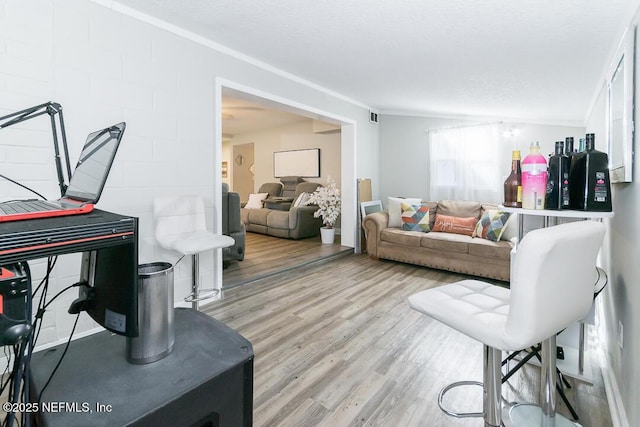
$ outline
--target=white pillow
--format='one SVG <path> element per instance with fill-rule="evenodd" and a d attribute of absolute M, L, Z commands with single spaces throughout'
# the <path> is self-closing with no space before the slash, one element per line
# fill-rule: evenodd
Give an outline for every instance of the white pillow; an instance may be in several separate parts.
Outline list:
<path fill-rule="evenodd" d="M 304 206 L 310 196 L 310 194 L 305 192 L 301 192 L 298 196 L 295 201 L 294 200 L 293 207 L 295 207 Z"/>
<path fill-rule="evenodd" d="M 247 209 L 259 209 L 263 207 L 263 200 L 267 198 L 269 193 L 252 193 L 249 195 L 249 199 L 245 207 Z"/>
<path fill-rule="evenodd" d="M 402 225 L 401 215 L 402 215 L 401 203 L 405 203 L 411 205 L 421 205 L 421 198 L 406 198 L 388 197 L 388 214 L 389 216 L 388 227 L 401 227 Z"/>

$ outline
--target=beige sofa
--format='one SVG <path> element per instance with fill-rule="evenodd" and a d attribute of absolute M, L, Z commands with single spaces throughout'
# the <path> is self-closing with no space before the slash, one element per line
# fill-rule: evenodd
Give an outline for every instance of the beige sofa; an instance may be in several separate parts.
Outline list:
<path fill-rule="evenodd" d="M 509 281 L 511 252 L 514 244 L 510 241 L 517 229 L 516 218 L 511 218 L 500 241 L 494 242 L 483 238 L 445 232 L 434 232 L 405 231 L 400 228 L 388 226 L 389 218 L 388 211 L 369 214 L 363 220 L 363 227 L 367 236 L 366 250 L 371 257 L 392 260 L 504 281 Z M 430 227 L 433 231 L 436 214 L 465 218 L 472 217 L 479 219 L 486 209 L 497 209 L 495 205 L 466 201 L 441 201 L 439 202 L 421 202 L 429 207 Z"/>

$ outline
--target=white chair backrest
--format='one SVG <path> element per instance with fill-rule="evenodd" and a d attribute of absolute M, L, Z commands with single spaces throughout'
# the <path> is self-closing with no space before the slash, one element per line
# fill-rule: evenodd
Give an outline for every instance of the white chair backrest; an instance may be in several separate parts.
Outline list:
<path fill-rule="evenodd" d="M 523 342 L 522 347 L 514 343 L 514 347 L 525 348 L 556 334 L 566 327 L 586 316 L 590 309 L 594 296 L 594 284 L 597 280 L 596 259 L 606 230 L 602 223 L 593 221 L 580 221 L 532 231 L 525 236 L 518 246 L 511 282 L 510 305 L 505 332 L 513 339 Z"/>
<path fill-rule="evenodd" d="M 159 243 L 162 244 L 163 238 L 168 236 L 199 231 L 206 231 L 206 223 L 204 203 L 202 197 L 198 196 L 183 195 L 179 196 L 167 196 L 155 198 L 153 203 L 155 222 L 155 236 Z"/>

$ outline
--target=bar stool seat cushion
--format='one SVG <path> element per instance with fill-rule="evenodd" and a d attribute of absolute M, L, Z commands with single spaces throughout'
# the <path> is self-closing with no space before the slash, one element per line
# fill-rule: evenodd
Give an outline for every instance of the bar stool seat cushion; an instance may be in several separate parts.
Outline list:
<path fill-rule="evenodd" d="M 229 236 L 223 235 L 218 235 L 205 231 L 196 231 L 192 232 L 161 236 L 158 239 L 158 243 L 165 248 L 178 252 L 185 255 L 190 255 L 217 248 L 221 248 L 231 246 L 235 243 L 234 239 Z"/>
<path fill-rule="evenodd" d="M 503 350 L 518 350 L 522 348 L 517 337 L 512 337 L 505 333 L 505 326 L 509 310 L 509 303 L 510 293 L 508 289 L 475 280 L 464 280 L 459 282 L 421 292 L 408 297 L 410 307 L 442 322 L 462 333 L 478 340 L 492 347 Z"/>

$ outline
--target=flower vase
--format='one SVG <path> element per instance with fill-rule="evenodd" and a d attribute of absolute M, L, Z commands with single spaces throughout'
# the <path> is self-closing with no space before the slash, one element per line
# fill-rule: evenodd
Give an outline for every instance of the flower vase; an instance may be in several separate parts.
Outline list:
<path fill-rule="evenodd" d="M 321 230 L 321 236 L 322 244 L 332 244 L 334 243 L 335 233 L 335 228 L 333 228 L 321 227 L 320 232 Z"/>

